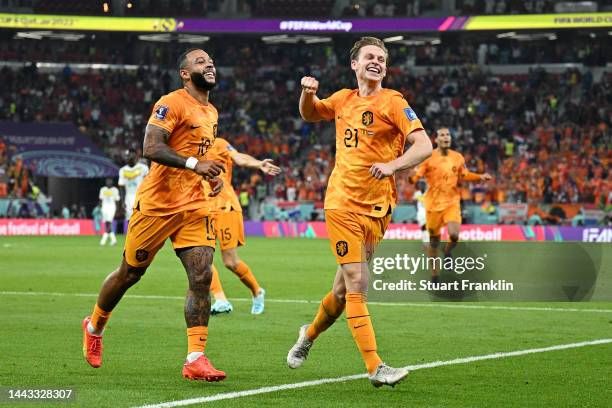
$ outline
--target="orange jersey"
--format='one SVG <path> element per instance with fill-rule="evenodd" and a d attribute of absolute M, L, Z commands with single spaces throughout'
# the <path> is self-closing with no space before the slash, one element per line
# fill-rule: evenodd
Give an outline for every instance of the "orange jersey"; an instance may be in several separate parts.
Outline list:
<path fill-rule="evenodd" d="M 220 175 L 224 183 L 224 185 L 219 195 L 206 204 L 211 211 L 219 212 L 242 211 L 238 198 L 232 186 L 232 171 L 233 163 L 232 156 L 237 153 L 236 149 L 228 142 L 224 139 L 218 137 L 207 154 L 207 160 L 212 160 L 222 162 L 226 171 Z M 204 186 L 207 193 L 211 190 L 208 182 L 204 181 Z"/>
<path fill-rule="evenodd" d="M 427 211 L 441 211 L 452 205 L 460 202 L 460 197 L 459 182 L 462 180 L 473 180 L 478 179 L 478 176 L 466 170 L 464 157 L 459 153 L 449 149 L 446 156 L 442 154 L 440 149 L 435 149 L 429 158 L 419 165 L 415 178 L 425 178 L 428 186 L 424 201 L 425 207 Z"/>
<path fill-rule="evenodd" d="M 211 104 L 203 105 L 194 98 L 184 89 L 179 89 L 164 96 L 155 104 L 148 124 L 160 127 L 168 131 L 170 135 L 167 142 L 168 146 L 183 156 L 192 156 L 202 160 L 216 138 L 218 117 L 217 109 Z M 151 216 L 162 216 L 203 207 L 203 202 L 209 199 L 206 195 L 202 183 L 202 177 L 188 169 L 174 168 L 153 162 L 149 173 L 138 188 L 135 204 L 143 214 Z"/>
<path fill-rule="evenodd" d="M 377 181 L 369 172 L 370 167 L 377 162 L 385 163 L 394 160 L 403 154 L 406 136 L 412 132 L 423 128 L 419 119 L 399 92 L 383 88 L 378 94 L 366 97 L 360 97 L 357 90 L 342 89 L 327 98 L 316 102 L 315 108 L 319 115 L 327 120 L 335 119 L 336 129 L 336 159 L 335 166 L 330 177 L 325 198 L 325 210 L 338 209 L 376 217 L 383 217 L 389 212 L 390 207 L 394 208 L 397 200 L 397 194 L 394 177 L 388 177 Z"/>

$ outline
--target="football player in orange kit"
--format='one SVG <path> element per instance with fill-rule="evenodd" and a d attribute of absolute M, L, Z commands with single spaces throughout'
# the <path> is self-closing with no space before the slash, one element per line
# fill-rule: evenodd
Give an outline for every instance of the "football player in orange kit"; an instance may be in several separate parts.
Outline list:
<path fill-rule="evenodd" d="M 229 269 L 250 289 L 253 300 L 251 314 L 261 314 L 264 310 L 264 303 L 265 291 L 259 284 L 249 266 L 238 257 L 237 247 L 245 244 L 242 209 L 231 183 L 233 164 L 243 167 L 259 169 L 265 174 L 275 176 L 279 174 L 281 169 L 273 164 L 271 159 L 259 160 L 247 154 L 238 152 L 232 145 L 222 138 L 218 138 L 208 153 L 207 158 L 222 163 L 225 167 L 226 171 L 222 177 L 224 181 L 224 186 L 221 192 L 211 203 L 211 211 L 214 216 L 214 223 L 220 245 L 223 263 Z M 218 272 L 212 264 L 212 280 L 210 288 L 210 292 L 216 300 L 211 309 L 211 314 L 227 313 L 231 312 L 233 307 L 226 297 L 222 287 Z"/>
<path fill-rule="evenodd" d="M 183 377 L 197 380 L 220 381 L 227 377 L 225 373 L 214 368 L 204 354 L 207 339 L 210 308 L 209 286 L 211 279 L 211 266 L 215 245 L 215 236 L 210 213 L 204 208 L 207 201 L 220 193 L 224 183 L 218 176 L 224 171 L 223 164 L 206 159 L 206 153 L 216 138 L 218 115 L 216 108 L 209 102 L 209 93 L 216 85 L 216 69 L 210 56 L 202 49 L 189 49 L 178 58 L 178 71 L 184 87 L 162 97 L 155 105 L 145 131 L 143 156 L 152 161 L 151 170 L 138 188 L 132 215 L 126 237 L 124 253 L 120 266 L 106 278 L 102 285 L 92 315 L 83 319 L 83 352 L 88 363 L 95 368 L 102 365 L 102 333 L 112 311 L 129 288 L 139 281 L 157 253 L 169 237 L 186 271 L 189 285 L 184 308 L 187 330 L 188 350 L 182 373 Z M 212 190 L 207 194 L 202 183 L 203 179 L 208 181 Z"/>
<path fill-rule="evenodd" d="M 324 100 L 315 96 L 320 83 L 313 77 L 304 77 L 301 81 L 302 90 L 299 105 L 301 115 L 305 121 L 336 120 L 336 162 L 329 181 L 324 203 L 326 223 L 332 252 L 335 254 L 338 266 L 332 289 L 324 298 L 312 323 L 301 327 L 298 340 L 288 353 L 287 360 L 289 367 L 296 368 L 303 364 L 315 339 L 335 322 L 345 309 L 348 325 L 366 366 L 370 381 L 376 388 L 386 384 L 392 387 L 408 375 L 407 368 L 393 368 L 384 364 L 378 355 L 375 335 L 366 303 L 369 277 L 368 262 L 387 228 L 397 197 L 394 176 L 395 171 L 415 166 L 431 155 L 432 145 L 419 119 L 400 93 L 381 86 L 387 70 L 388 52 L 382 40 L 372 37 L 364 37 L 355 43 L 350 53 L 350 63 L 357 79 L 358 89 L 342 89 Z M 405 141 L 413 145 L 404 153 Z"/>
<path fill-rule="evenodd" d="M 447 226 L 449 237 L 449 241 L 444 250 L 445 256 L 450 256 L 452 249 L 457 245 L 461 223 L 460 192 L 458 187 L 461 181 L 487 181 L 492 178 L 488 173 L 480 174 L 470 172 L 465 166 L 464 157 L 459 153 L 450 149 L 452 138 L 448 128 L 438 128 L 436 139 L 437 147 L 433 152 L 430 158 L 422 163 L 410 178 L 413 183 L 424 177 L 427 181 L 428 189 L 425 194 L 426 226 L 430 236 L 429 257 L 437 257 L 440 240 L 440 231 L 443 226 Z M 432 283 L 439 283 L 439 272 L 432 267 Z"/>

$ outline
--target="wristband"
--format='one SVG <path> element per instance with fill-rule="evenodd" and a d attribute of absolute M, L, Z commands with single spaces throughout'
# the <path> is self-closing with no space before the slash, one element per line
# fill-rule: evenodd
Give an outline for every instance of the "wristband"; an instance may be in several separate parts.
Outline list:
<path fill-rule="evenodd" d="M 185 168 L 192 170 L 194 170 L 199 160 L 194 157 L 188 157 L 185 164 Z"/>

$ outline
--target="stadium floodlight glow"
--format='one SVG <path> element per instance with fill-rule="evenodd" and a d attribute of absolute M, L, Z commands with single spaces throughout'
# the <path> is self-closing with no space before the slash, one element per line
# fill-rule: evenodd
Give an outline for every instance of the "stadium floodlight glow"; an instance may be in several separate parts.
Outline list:
<path fill-rule="evenodd" d="M 288 41 L 290 38 L 288 35 L 285 34 L 281 35 L 274 35 L 264 36 L 260 38 L 266 43 L 279 43 L 284 41 Z"/>
<path fill-rule="evenodd" d="M 168 43 L 172 41 L 170 34 L 148 34 L 146 35 L 140 35 L 139 34 L 138 39 L 142 41 L 159 42 L 163 42 Z"/>
<path fill-rule="evenodd" d="M 207 42 L 211 38 L 209 36 L 199 35 L 181 34 L 166 33 L 162 34 L 143 34 L 138 36 L 138 39 L 142 41 L 159 42 L 169 43 L 175 40 L 179 43 L 192 43 L 194 44 Z"/>
<path fill-rule="evenodd" d="M 14 39 L 33 39 L 37 40 L 48 39 L 58 39 L 66 41 L 78 41 L 84 38 L 85 34 L 70 33 L 47 31 L 31 31 L 27 32 L 17 32 Z"/>
<path fill-rule="evenodd" d="M 106 2 L 104 2 L 103 5 L 103 11 L 104 13 L 108 13 L 109 11 L 109 4 Z"/>
<path fill-rule="evenodd" d="M 44 37 L 43 33 L 52 33 L 49 31 L 34 31 L 32 32 L 20 32 L 16 33 L 15 38 L 18 39 L 29 39 L 42 40 Z"/>
<path fill-rule="evenodd" d="M 305 40 L 305 43 L 308 44 L 325 43 L 333 41 L 331 37 L 317 37 L 315 38 L 310 38 Z"/>
<path fill-rule="evenodd" d="M 502 38 L 510 38 L 515 36 L 516 34 L 517 33 L 513 31 L 511 32 L 501 33 L 496 35 L 496 37 L 501 39 Z"/>
<path fill-rule="evenodd" d="M 129 0 L 126 6 L 129 10 L 130 9 L 134 6 L 133 5 Z"/>
<path fill-rule="evenodd" d="M 519 41 L 533 41 L 542 40 L 549 39 L 547 40 L 555 39 L 557 38 L 555 33 L 546 32 L 544 33 L 518 34 L 513 37 L 513 38 Z"/>
<path fill-rule="evenodd" d="M 382 40 L 385 42 L 395 42 L 403 40 L 404 38 L 404 37 L 400 35 L 398 36 L 389 37 Z"/>
<path fill-rule="evenodd" d="M 440 39 L 436 39 L 431 41 L 431 45 L 437 45 L 441 44 L 441 40 Z"/>
<path fill-rule="evenodd" d="M 180 34 L 178 37 L 178 42 L 181 43 L 202 43 L 206 42 L 210 40 L 210 36 L 196 35 L 192 35 Z"/>
<path fill-rule="evenodd" d="M 300 42 L 304 42 L 306 44 L 313 44 L 330 42 L 332 41 L 331 37 L 325 37 L 310 35 L 298 35 L 292 36 L 283 34 L 281 35 L 270 35 L 261 37 L 262 41 L 268 44 L 296 44 Z"/>

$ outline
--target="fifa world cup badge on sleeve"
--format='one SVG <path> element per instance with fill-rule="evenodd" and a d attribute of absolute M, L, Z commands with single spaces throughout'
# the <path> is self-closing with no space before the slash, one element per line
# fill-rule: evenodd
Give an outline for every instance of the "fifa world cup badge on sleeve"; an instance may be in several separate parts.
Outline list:
<path fill-rule="evenodd" d="M 414 111 L 410 108 L 406 108 L 405 107 L 404 112 L 407 118 L 411 121 L 413 121 L 417 119 L 417 117 Z"/>
<path fill-rule="evenodd" d="M 155 114 L 156 119 L 161 120 L 165 119 L 166 116 L 169 110 L 170 109 L 166 106 L 162 105 L 156 109 L 156 116 Z"/>

